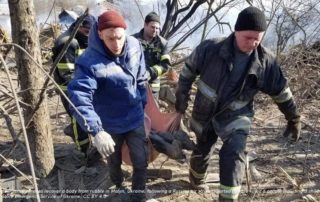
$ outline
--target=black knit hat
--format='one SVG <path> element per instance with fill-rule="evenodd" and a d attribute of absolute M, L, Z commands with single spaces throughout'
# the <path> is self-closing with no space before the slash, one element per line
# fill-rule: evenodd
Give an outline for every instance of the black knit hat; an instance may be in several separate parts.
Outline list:
<path fill-rule="evenodd" d="M 82 23 L 82 26 L 87 28 L 90 29 L 92 25 L 96 22 L 95 18 L 91 15 L 87 15 L 84 19 Z"/>
<path fill-rule="evenodd" d="M 235 31 L 251 30 L 254 31 L 264 31 L 267 29 L 267 25 L 264 13 L 260 10 L 258 8 L 254 7 L 250 6 L 252 7 L 248 7 L 240 12 L 237 19 L 235 26 Z"/>
<path fill-rule="evenodd" d="M 154 21 L 160 23 L 160 18 L 158 14 L 154 12 L 150 12 L 145 18 L 145 23 L 150 23 L 148 22 Z"/>

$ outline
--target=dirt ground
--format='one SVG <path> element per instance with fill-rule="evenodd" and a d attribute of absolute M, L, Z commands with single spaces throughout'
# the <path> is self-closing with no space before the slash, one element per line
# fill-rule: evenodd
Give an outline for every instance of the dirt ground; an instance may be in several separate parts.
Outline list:
<path fill-rule="evenodd" d="M 244 178 L 239 201 L 320 201 L 320 157 L 319 122 L 318 118 L 320 102 L 318 99 L 311 97 L 299 100 L 299 107 L 302 114 L 303 127 L 300 141 L 293 144 L 281 135 L 285 126 L 284 118 L 277 108 L 267 96 L 260 94 L 256 97 L 255 107 L 256 111 L 255 119 L 247 143 L 247 150 L 255 159 L 249 163 L 248 173 Z M 127 195 L 115 191 L 108 175 L 108 165 L 106 161 L 101 159 L 89 167 L 85 167 L 85 160 L 83 155 L 77 151 L 70 137 L 64 135 L 63 130 L 69 123 L 69 119 L 63 108 L 58 96 L 54 92 L 48 99 L 51 120 L 52 134 L 54 142 L 56 164 L 51 174 L 45 179 L 39 181 L 41 201 L 128 201 Z M 148 198 L 163 202 L 200 201 L 216 201 L 218 197 L 219 149 L 222 145 L 219 140 L 211 160 L 208 179 L 210 187 L 210 192 L 198 192 L 192 189 L 188 181 L 188 163 L 191 152 L 187 152 L 187 160 L 183 163 L 169 159 L 164 155 L 160 154 L 156 160 L 149 163 L 149 169 L 168 169 L 172 171 L 172 179 L 159 178 L 149 179 L 147 183 L 148 193 Z M 33 193 L 31 183 L 6 162 L 2 162 L 0 170 L 4 201 L 33 201 L 27 198 L 29 193 Z M 0 151 L 2 155 L 27 176 L 30 177 L 26 154 L 18 145 L 12 149 L 12 140 L 5 121 L 1 114 L 0 125 Z M 0 104 L 5 107 L 10 106 L 14 100 L 3 99 L 4 92 L 8 92 L 7 77 L 1 69 L 0 79 L 1 99 Z M 122 168 L 126 176 L 125 185 L 130 189 L 132 168 L 124 164 Z M 20 129 L 16 111 L 12 110 L 13 112 L 10 116 L 17 131 Z M 194 136 L 190 133 L 192 140 Z M 15 71 L 11 71 L 14 76 Z"/>

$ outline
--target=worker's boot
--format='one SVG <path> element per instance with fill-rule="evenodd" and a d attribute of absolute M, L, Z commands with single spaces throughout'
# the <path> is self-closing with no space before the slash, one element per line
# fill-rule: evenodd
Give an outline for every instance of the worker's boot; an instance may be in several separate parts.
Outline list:
<path fill-rule="evenodd" d="M 219 197 L 219 202 L 238 202 L 238 199 L 231 199 L 223 198 L 220 194 Z"/>
<path fill-rule="evenodd" d="M 205 179 L 199 179 L 195 178 L 191 172 L 189 170 L 189 180 L 191 185 L 193 189 L 200 191 L 209 192 L 210 190 L 208 185 L 206 184 Z"/>
<path fill-rule="evenodd" d="M 74 136 L 74 134 L 72 124 L 69 124 L 68 126 L 64 128 L 64 134 L 72 138 L 73 140 L 74 141 L 75 141 Z"/>

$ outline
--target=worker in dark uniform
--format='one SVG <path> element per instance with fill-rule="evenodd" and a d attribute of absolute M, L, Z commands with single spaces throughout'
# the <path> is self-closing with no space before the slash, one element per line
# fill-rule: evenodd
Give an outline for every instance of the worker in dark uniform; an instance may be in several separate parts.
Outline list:
<path fill-rule="evenodd" d="M 194 81 L 199 76 L 197 83 L 197 92 L 194 103 L 192 115 L 190 122 L 191 129 L 195 132 L 197 140 L 196 148 L 193 152 L 190 159 L 189 179 L 191 184 L 194 188 L 208 190 L 205 180 L 208 166 L 217 138 L 220 137 L 223 143 L 219 153 L 220 187 L 219 201 L 237 201 L 240 191 L 245 168 L 245 155 L 246 141 L 254 114 L 253 102 L 255 94 L 259 91 L 270 95 L 288 121 L 284 136 L 291 136 L 296 142 L 299 138 L 301 127 L 300 116 L 286 79 L 283 75 L 281 69 L 274 56 L 265 47 L 261 45 L 261 41 L 267 27 L 264 13 L 255 7 L 248 7 L 239 13 L 235 26 L 235 32 L 225 39 L 219 40 L 205 40 L 198 46 L 187 59 L 179 78 L 176 106 L 177 112 L 184 113 L 187 108 L 187 103 L 190 96 L 189 92 Z"/>
<path fill-rule="evenodd" d="M 133 35 L 136 38 L 140 41 L 143 47 L 144 51 L 146 66 L 147 70 L 149 73 L 149 84 L 151 85 L 152 93 L 157 100 L 159 98 L 160 84 L 160 76 L 168 70 L 170 66 L 170 56 L 168 53 L 167 44 L 167 40 L 163 38 L 163 37 L 159 35 L 160 25 L 160 17 L 154 12 L 150 12 L 145 18 L 144 28 L 139 32 Z"/>
<path fill-rule="evenodd" d="M 68 48 L 63 56 L 55 68 L 54 75 L 55 80 L 59 85 L 66 95 L 68 95 L 67 88 L 68 83 L 73 77 L 75 66 L 75 62 L 76 58 L 84 52 L 88 45 L 88 35 L 91 27 L 95 20 L 94 16 L 88 15 L 84 19 L 79 28 L 75 36 L 72 40 Z M 89 144 L 88 134 L 84 131 L 79 126 L 71 115 L 69 108 L 69 104 L 65 98 L 62 95 L 61 98 L 62 102 L 65 109 L 71 118 L 72 122 L 69 126 L 64 129 L 65 133 L 73 138 L 77 147 L 81 151 L 86 154 Z M 76 24 L 80 18 L 78 18 L 69 28 L 68 30 L 63 33 L 58 37 L 54 43 L 53 51 L 53 55 L 52 59 L 54 61 L 62 50 L 65 44 L 68 40 L 71 34 L 74 29 Z"/>

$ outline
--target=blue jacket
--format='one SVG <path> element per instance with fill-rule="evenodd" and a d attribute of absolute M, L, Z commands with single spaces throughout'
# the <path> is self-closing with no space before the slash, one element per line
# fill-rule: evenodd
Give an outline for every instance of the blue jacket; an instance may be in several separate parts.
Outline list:
<path fill-rule="evenodd" d="M 126 36 L 123 54 L 117 57 L 112 55 L 107 49 L 103 41 L 99 38 L 97 28 L 97 23 L 95 23 L 92 28 L 89 35 L 88 47 L 85 51 L 76 61 L 76 65 L 74 79 L 69 83 L 68 88 L 69 97 L 74 105 L 84 118 L 82 118 L 71 106 L 71 110 L 81 127 L 89 133 L 94 135 L 103 130 L 112 134 L 119 134 L 127 132 L 136 128 L 142 125 L 144 120 L 144 107 L 146 103 L 146 90 L 147 76 L 145 66 L 143 51 L 138 40 L 130 36 Z"/>

